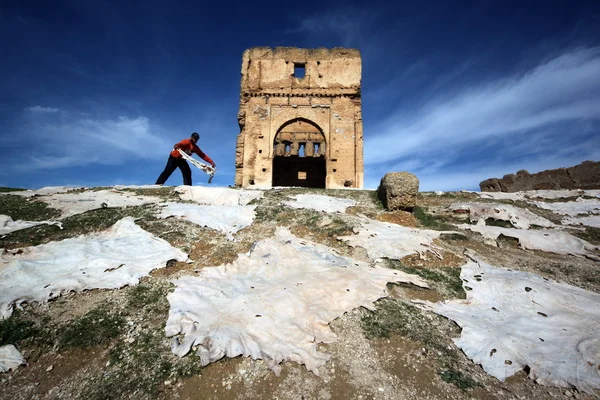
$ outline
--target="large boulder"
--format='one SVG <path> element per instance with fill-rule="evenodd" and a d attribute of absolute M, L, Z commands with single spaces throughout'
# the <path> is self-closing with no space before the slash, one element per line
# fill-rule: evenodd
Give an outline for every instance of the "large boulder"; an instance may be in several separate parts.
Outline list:
<path fill-rule="evenodd" d="M 416 205 L 416 200 L 419 189 L 419 182 L 416 176 L 407 172 L 391 172 L 384 175 L 377 190 L 379 198 L 387 210 L 402 210 L 411 211 Z"/>

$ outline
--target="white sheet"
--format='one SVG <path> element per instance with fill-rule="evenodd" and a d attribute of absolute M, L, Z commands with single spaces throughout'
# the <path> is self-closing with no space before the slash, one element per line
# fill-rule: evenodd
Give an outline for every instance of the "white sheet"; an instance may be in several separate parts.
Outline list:
<path fill-rule="evenodd" d="M 115 207 L 138 206 L 146 204 L 162 202 L 160 198 L 148 196 L 143 196 L 130 192 L 122 192 L 112 189 L 111 190 L 87 191 L 80 193 L 60 193 L 48 196 L 44 196 L 39 199 L 42 201 L 48 203 L 50 207 L 61 210 L 61 219 L 86 212 L 95 209 L 106 207 Z"/>
<path fill-rule="evenodd" d="M 15 369 L 19 366 L 25 363 L 25 360 L 20 352 L 16 349 L 14 345 L 5 345 L 0 347 L 0 373 Z"/>
<path fill-rule="evenodd" d="M 53 186 L 49 186 L 34 190 L 16 191 L 1 193 L 0 194 L 7 194 L 23 196 L 23 197 L 44 196 L 51 195 L 59 193 L 65 193 L 73 190 L 82 189 L 82 187 Z"/>
<path fill-rule="evenodd" d="M 387 282 L 408 282 L 427 288 L 427 283 L 417 276 L 381 267 L 371 267 L 366 263 L 337 255 L 332 249 L 297 238 L 284 228 L 278 228 L 276 237 L 258 242 L 250 254 L 240 254 L 237 260 L 230 264 L 203 268 L 197 277 L 185 276 L 173 281 L 177 288 L 167 296 L 171 307 L 165 330 L 167 337 L 174 337 L 171 350 L 181 358 L 194 347 L 204 366 L 222 358 L 242 355 L 264 360 L 278 376 L 280 369 L 279 362 L 292 361 L 305 364 L 308 370 L 318 373 L 318 368 L 326 363 L 329 357 L 317 351 L 317 343 L 331 343 L 337 338 L 327 324 L 348 311 L 360 306 L 373 309 L 373 302 L 387 295 L 386 286 Z"/>
<path fill-rule="evenodd" d="M 4 235 L 5 234 L 39 225 L 43 224 L 52 225 L 58 225 L 62 230 L 62 226 L 59 222 L 53 221 L 23 221 L 21 220 L 13 221 L 10 216 L 0 214 L 0 234 Z"/>
<path fill-rule="evenodd" d="M 491 226 L 482 226 L 463 224 L 457 228 L 478 232 L 488 239 L 496 240 L 502 233 L 502 235 L 518 239 L 521 248 L 525 249 L 538 250 L 559 254 L 567 254 L 583 256 L 586 255 L 592 258 L 597 258 L 589 252 L 600 248 L 565 232 L 545 229 L 539 230 L 524 230 Z"/>
<path fill-rule="evenodd" d="M 526 200 L 535 198 L 556 199 L 580 196 L 587 194 L 582 190 L 568 190 L 535 190 L 512 192 L 476 192 L 481 198 L 485 198 L 499 200 Z M 594 194 L 588 194 L 591 196 Z"/>
<path fill-rule="evenodd" d="M 457 233 L 412 228 L 401 226 L 400 225 L 363 218 L 360 229 L 353 229 L 359 233 L 355 235 L 338 237 L 339 240 L 347 241 L 350 246 L 365 248 L 370 258 L 375 259 L 382 258 L 399 259 L 412 254 L 419 254 L 420 258 L 428 251 L 441 258 L 440 248 L 433 244 L 433 240 L 437 238 L 443 233 Z"/>
<path fill-rule="evenodd" d="M 600 214 L 600 199 L 590 199 L 578 198 L 576 201 L 566 202 L 546 203 L 542 202 L 532 202 L 540 207 L 551 211 L 558 214 L 572 216 L 576 216 L 579 214 Z"/>
<path fill-rule="evenodd" d="M 356 201 L 349 199 L 332 197 L 323 195 L 307 194 L 300 194 L 292 197 L 294 201 L 283 201 L 282 204 L 296 209 L 305 208 L 312 209 L 329 213 L 341 213 L 345 212 L 346 208 L 356 205 Z"/>
<path fill-rule="evenodd" d="M 461 278 L 465 281 L 462 286 L 469 287 L 466 300 L 451 300 L 444 303 L 415 302 L 456 322 L 462 329 L 461 336 L 453 341 L 477 364 L 481 364 L 485 371 L 502 381 L 529 365 L 530 371 L 529 377 L 541 384 L 567 387 L 574 386 L 579 390 L 591 393 L 600 386 L 600 295 L 567 284 L 554 282 L 530 273 L 497 268 L 473 257 L 474 260 L 462 267 Z"/>
<path fill-rule="evenodd" d="M 491 218 L 498 220 L 507 221 L 511 222 L 514 227 L 518 229 L 529 229 L 531 225 L 536 225 L 551 228 L 556 226 L 554 223 L 547 219 L 539 216 L 526 209 L 510 205 L 502 204 L 476 203 L 455 203 L 448 207 L 452 210 L 469 210 L 469 218 L 471 222 L 475 222 L 479 225 L 485 225 L 485 220 Z"/>
<path fill-rule="evenodd" d="M 174 189 L 178 194 L 179 192 L 181 200 L 193 201 L 201 204 L 214 205 L 246 205 L 251 201 L 255 199 L 259 199 L 263 197 L 263 191 L 257 190 L 231 189 L 232 188 L 211 187 L 179 186 Z"/>
<path fill-rule="evenodd" d="M 575 217 L 570 217 L 564 218 L 561 222 L 566 225 L 583 225 L 598 228 L 600 228 L 600 215 L 593 215 L 589 216 Z"/>
<path fill-rule="evenodd" d="M 256 206 L 216 206 L 168 202 L 161 210 L 159 217 L 164 218 L 175 216 L 189 221 L 201 226 L 207 227 L 221 232 L 225 234 L 229 240 L 233 240 L 233 234 L 246 227 L 251 225 L 255 217 L 255 211 Z"/>
<path fill-rule="evenodd" d="M 171 247 L 169 243 L 148 233 L 135 224 L 133 218 L 128 217 L 119 221 L 109 229 L 100 233 L 52 242 L 34 247 L 23 248 L 20 254 L 5 253 L 0 255 L 0 317 L 7 318 L 12 314 L 13 306 L 18 306 L 23 302 L 45 302 L 60 295 L 64 292 L 92 289 L 113 289 L 128 285 L 136 285 L 140 279 L 154 269 L 165 267 L 167 261 L 173 259 L 180 261 L 188 260 L 186 254 L 179 250 Z"/>

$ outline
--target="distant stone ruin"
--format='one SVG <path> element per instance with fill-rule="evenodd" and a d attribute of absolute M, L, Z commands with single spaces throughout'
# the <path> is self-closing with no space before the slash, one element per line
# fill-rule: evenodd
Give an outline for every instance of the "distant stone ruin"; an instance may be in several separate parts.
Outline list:
<path fill-rule="evenodd" d="M 521 170 L 514 174 L 509 174 L 500 179 L 496 178 L 486 179 L 479 184 L 481 191 L 486 192 L 513 192 L 529 190 L 581 189 L 600 189 L 600 162 L 586 161 L 576 166 L 543 171 L 538 173 L 532 174 L 525 170 Z"/>
<path fill-rule="evenodd" d="M 236 146 L 236 167 L 235 186 L 247 187 L 299 186 L 321 188 L 363 188 L 363 135 L 361 105 L 361 56 L 357 49 L 333 48 L 303 49 L 291 47 L 254 47 L 243 52 L 240 105 L 238 115 L 240 130 Z"/>

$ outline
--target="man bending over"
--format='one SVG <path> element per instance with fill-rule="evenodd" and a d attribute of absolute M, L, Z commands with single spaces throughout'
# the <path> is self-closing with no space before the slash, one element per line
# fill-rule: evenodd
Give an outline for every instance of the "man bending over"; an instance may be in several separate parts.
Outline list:
<path fill-rule="evenodd" d="M 190 167 L 178 150 L 179 149 L 189 155 L 195 153 L 206 162 L 210 163 L 214 169 L 216 166 L 212 159 L 203 152 L 196 144 L 199 139 L 199 134 L 194 131 L 189 139 L 185 139 L 174 145 L 173 149 L 170 153 L 167 163 L 163 171 L 158 178 L 156 182 L 157 185 L 163 185 L 177 167 L 181 170 L 183 177 L 183 184 L 192 186 L 192 175 Z"/>

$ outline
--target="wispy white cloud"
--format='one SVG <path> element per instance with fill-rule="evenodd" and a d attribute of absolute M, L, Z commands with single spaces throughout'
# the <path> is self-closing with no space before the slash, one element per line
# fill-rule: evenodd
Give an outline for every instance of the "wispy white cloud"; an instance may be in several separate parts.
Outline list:
<path fill-rule="evenodd" d="M 60 111 L 58 108 L 51 107 L 47 107 L 36 105 L 37 106 L 32 106 L 27 108 L 27 110 L 33 113 L 56 113 Z"/>
<path fill-rule="evenodd" d="M 27 126 L 26 133 L 18 139 L 25 143 L 34 144 L 26 147 L 30 150 L 20 155 L 17 161 L 11 161 L 11 168 L 22 171 L 61 168 L 94 164 L 115 165 L 134 160 L 148 160 L 162 158 L 166 156 L 173 143 L 152 129 L 149 118 L 141 116 L 134 118 L 122 116 L 115 119 L 94 119 L 73 113 L 59 115 L 49 122 L 46 118 L 42 121 L 32 118 Z M 14 143 L 15 147 L 20 147 L 19 143 Z"/>
<path fill-rule="evenodd" d="M 373 131 L 381 133 L 374 135 L 366 135 L 365 146 L 365 164 L 371 165 L 418 158 L 422 161 L 426 158 L 435 159 L 440 166 L 453 160 L 454 150 L 480 141 L 493 140 L 504 137 L 510 137 L 515 145 L 526 139 L 529 132 L 546 129 L 551 132 L 554 125 L 583 120 L 598 120 L 600 116 L 600 48 L 580 48 L 561 55 L 521 75 L 475 86 L 454 95 L 445 94 L 443 99 L 433 99 L 419 112 L 398 110 L 374 127 Z M 538 151 L 554 152 L 551 141 Z M 506 151 L 511 151 L 510 141 L 506 145 Z"/>
<path fill-rule="evenodd" d="M 377 19 L 378 15 L 376 9 L 368 9 L 355 7 L 348 5 L 338 7 L 334 10 L 316 13 L 298 20 L 296 26 L 287 30 L 286 33 L 299 33 L 324 38 L 330 37 L 342 47 L 356 47 L 363 50 L 370 46 L 362 46 L 370 41 L 369 34 Z"/>

